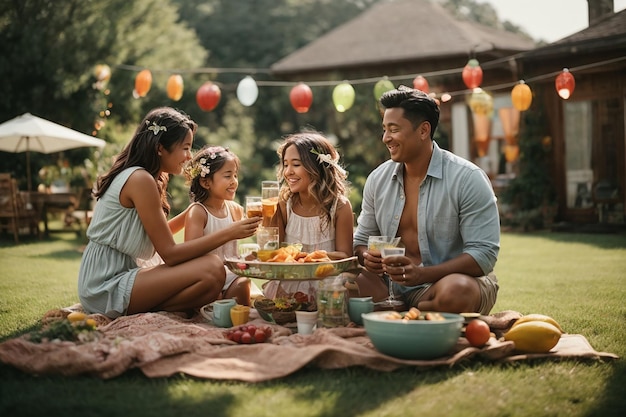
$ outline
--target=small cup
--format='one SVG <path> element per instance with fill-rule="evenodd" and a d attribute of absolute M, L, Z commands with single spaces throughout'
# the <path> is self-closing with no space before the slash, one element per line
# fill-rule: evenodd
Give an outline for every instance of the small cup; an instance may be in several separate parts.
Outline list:
<path fill-rule="evenodd" d="M 348 310 L 350 319 L 357 325 L 363 325 L 362 314 L 368 313 L 374 311 L 374 303 L 372 297 L 353 297 L 349 299 L 349 303 Z"/>
<path fill-rule="evenodd" d="M 299 334 L 307 335 L 312 333 L 316 327 L 318 316 L 318 311 L 302 311 L 296 310 L 296 315 L 297 329 Z"/>
<path fill-rule="evenodd" d="M 241 243 L 238 247 L 238 253 L 240 258 L 244 258 L 244 259 L 248 256 L 252 255 L 253 252 L 258 252 L 260 248 L 258 244 L 254 243 Z"/>
<path fill-rule="evenodd" d="M 246 323 L 249 321 L 250 309 L 251 307 L 237 304 L 231 308 L 230 312 L 230 316 L 231 320 L 233 326 L 238 326 Z"/>
<path fill-rule="evenodd" d="M 278 227 L 266 227 L 262 226 L 257 229 L 257 233 L 256 237 L 260 250 L 274 250 L 279 249 L 279 232 Z"/>
<path fill-rule="evenodd" d="M 213 308 L 213 323 L 220 327 L 232 327 L 233 325 L 230 314 L 231 309 L 236 305 L 236 301 L 233 299 L 225 299 L 221 300 L 217 300 L 212 303 L 211 304 Z"/>

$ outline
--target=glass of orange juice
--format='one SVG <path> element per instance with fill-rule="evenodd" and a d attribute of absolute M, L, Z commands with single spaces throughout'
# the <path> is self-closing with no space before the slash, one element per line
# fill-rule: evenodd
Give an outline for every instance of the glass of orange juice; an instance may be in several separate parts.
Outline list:
<path fill-rule="evenodd" d="M 267 227 L 270 223 L 270 221 L 277 209 L 279 189 L 279 185 L 278 181 L 262 181 L 262 212 L 263 220 L 262 224 Z"/>
<path fill-rule="evenodd" d="M 246 213 L 247 218 L 262 217 L 263 212 L 262 211 L 262 198 L 258 196 L 246 196 L 246 201 L 245 205 Z"/>

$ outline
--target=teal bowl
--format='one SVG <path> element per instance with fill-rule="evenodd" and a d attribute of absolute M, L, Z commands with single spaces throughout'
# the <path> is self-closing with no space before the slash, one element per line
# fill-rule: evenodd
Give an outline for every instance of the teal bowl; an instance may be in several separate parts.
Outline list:
<path fill-rule="evenodd" d="M 450 313 L 440 313 L 445 320 L 436 321 L 424 320 L 403 320 L 386 318 L 388 311 L 377 311 L 362 315 L 364 327 L 375 348 L 383 354 L 402 359 L 427 360 L 445 356 L 456 344 L 460 336 L 464 320 L 462 315 Z"/>

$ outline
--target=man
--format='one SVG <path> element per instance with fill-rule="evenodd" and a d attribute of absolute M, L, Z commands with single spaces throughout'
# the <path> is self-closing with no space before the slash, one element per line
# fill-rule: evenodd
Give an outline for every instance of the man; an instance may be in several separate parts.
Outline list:
<path fill-rule="evenodd" d="M 362 210 L 358 218 L 354 239 L 355 253 L 366 270 L 355 279 L 361 296 L 372 295 L 376 301 L 388 296 L 387 286 L 380 277 L 384 271 L 393 282 L 394 293 L 408 305 L 424 311 L 467 312 L 489 313 L 496 301 L 498 284 L 493 271 L 499 251 L 500 239 L 499 216 L 494 193 L 488 177 L 480 168 L 468 161 L 438 147 L 433 138 L 439 119 L 439 108 L 435 100 L 419 90 L 401 86 L 382 95 L 380 102 L 384 109 L 382 142 L 388 147 L 391 159 L 383 163 L 370 173 L 363 190 Z M 379 250 L 367 250 L 368 236 L 383 235 L 401 238 L 401 245 L 407 249 L 405 255 L 381 259 Z"/>

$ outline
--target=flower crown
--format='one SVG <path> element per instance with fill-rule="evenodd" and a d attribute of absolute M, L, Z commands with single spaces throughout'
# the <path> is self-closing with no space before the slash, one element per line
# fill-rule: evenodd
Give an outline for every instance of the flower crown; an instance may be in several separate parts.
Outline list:
<path fill-rule="evenodd" d="M 339 165 L 338 160 L 339 162 L 339 157 L 333 159 L 330 154 L 323 154 L 315 148 L 310 148 L 310 152 L 318 156 L 317 157 L 318 163 L 325 163 L 333 167 L 343 175 L 347 175 L 347 172 Z"/>
<path fill-rule="evenodd" d="M 146 121 L 147 124 L 150 125 L 148 128 L 147 129 L 152 131 L 155 136 L 161 131 L 167 131 L 167 127 L 158 125 L 157 123 L 153 121 L 151 126 L 150 124 L 150 121 Z"/>
<path fill-rule="evenodd" d="M 192 179 L 198 176 L 198 175 L 202 178 L 204 178 L 210 174 L 211 170 L 211 164 L 216 158 L 222 157 L 222 153 L 218 151 L 210 151 L 205 152 L 205 155 L 199 158 L 197 165 L 191 167 L 189 171 Z M 224 152 L 228 152 L 228 149 L 224 149 Z"/>

